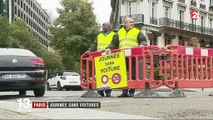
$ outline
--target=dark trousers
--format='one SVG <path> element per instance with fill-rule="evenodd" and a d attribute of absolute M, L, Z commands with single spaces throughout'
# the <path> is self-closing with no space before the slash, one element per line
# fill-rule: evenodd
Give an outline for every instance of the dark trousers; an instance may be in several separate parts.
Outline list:
<path fill-rule="evenodd" d="M 106 90 L 98 91 L 98 92 L 103 98 L 104 95 L 104 91 L 106 95 L 111 95 L 111 93 L 112 89 L 110 89 Z"/>
<path fill-rule="evenodd" d="M 122 93 L 123 95 L 127 95 L 129 91 L 129 94 L 133 94 L 134 96 L 135 89 L 128 89 L 130 90 L 126 89 L 122 89 Z"/>

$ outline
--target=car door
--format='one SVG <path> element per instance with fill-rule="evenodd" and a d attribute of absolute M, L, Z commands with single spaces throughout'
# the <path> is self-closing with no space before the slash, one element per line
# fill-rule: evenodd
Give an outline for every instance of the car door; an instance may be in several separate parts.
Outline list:
<path fill-rule="evenodd" d="M 50 88 L 56 88 L 57 87 L 56 80 L 56 75 L 58 74 L 53 74 L 48 80 L 48 82 L 50 86 Z"/>

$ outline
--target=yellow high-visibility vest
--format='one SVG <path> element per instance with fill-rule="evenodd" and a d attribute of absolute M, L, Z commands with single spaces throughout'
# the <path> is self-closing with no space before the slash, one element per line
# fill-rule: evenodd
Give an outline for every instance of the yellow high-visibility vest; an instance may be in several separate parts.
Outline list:
<path fill-rule="evenodd" d="M 139 29 L 135 28 L 133 28 L 127 32 L 124 27 L 122 28 L 118 31 L 119 41 L 119 48 L 123 49 L 124 48 L 128 48 L 137 47 L 138 45 L 137 37 L 140 31 Z"/>
<path fill-rule="evenodd" d="M 111 31 L 110 33 L 105 36 L 103 33 L 100 33 L 97 38 L 97 51 L 100 51 L 105 49 L 111 42 L 115 33 Z"/>

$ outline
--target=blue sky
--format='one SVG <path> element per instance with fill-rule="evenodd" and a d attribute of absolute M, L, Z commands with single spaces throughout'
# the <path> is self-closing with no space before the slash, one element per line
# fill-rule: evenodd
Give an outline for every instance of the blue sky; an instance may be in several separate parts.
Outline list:
<path fill-rule="evenodd" d="M 110 0 L 90 0 L 88 1 L 93 2 L 94 14 L 96 15 L 97 19 L 97 20 L 101 25 L 104 21 L 105 22 L 109 21 L 110 13 L 111 13 Z M 61 0 L 36 0 L 41 4 L 43 8 L 48 10 L 52 17 L 53 16 L 54 18 L 58 17 L 58 15 L 56 11 L 56 8 L 60 7 L 59 1 Z"/>

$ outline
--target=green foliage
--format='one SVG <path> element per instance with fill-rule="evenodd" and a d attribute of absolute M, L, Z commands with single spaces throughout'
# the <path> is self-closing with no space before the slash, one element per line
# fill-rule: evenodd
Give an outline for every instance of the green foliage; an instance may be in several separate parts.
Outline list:
<path fill-rule="evenodd" d="M 44 59 L 46 66 L 47 69 L 56 70 L 60 70 L 64 69 L 62 62 L 62 58 L 56 51 L 55 53 L 48 51 L 45 49 L 43 49 L 40 56 Z"/>
<path fill-rule="evenodd" d="M 20 20 L 16 21 L 11 24 L 11 36 L 12 36 L 14 41 L 16 41 L 16 44 L 22 48 L 28 49 L 35 53 L 38 53 L 38 51 L 42 46 L 40 44 L 32 34 L 29 30 L 24 22 Z"/>
<path fill-rule="evenodd" d="M 53 53 L 49 51 L 41 45 L 38 41 L 32 34 L 29 30 L 26 25 L 23 21 L 18 20 L 18 21 L 13 22 L 11 26 L 12 32 L 12 34 L 11 34 L 15 42 L 16 41 L 17 41 L 16 44 L 21 47 L 27 49 L 31 50 L 33 52 L 40 57 L 44 59 L 46 66 L 47 69 L 55 70 L 56 69 L 63 69 L 63 66 L 61 57 L 57 53 Z"/>
<path fill-rule="evenodd" d="M 57 52 L 53 53 L 47 50 L 47 48 L 45 48 L 38 42 L 37 38 L 33 36 L 24 22 L 20 20 L 16 21 L 11 24 L 8 21 L 8 19 L 2 16 L 0 16 L 0 47 L 7 47 L 20 48 L 24 48 L 30 50 L 38 56 L 44 59 L 46 66 L 47 69 L 50 70 L 58 70 L 63 69 L 62 59 L 61 57 Z"/>
<path fill-rule="evenodd" d="M 51 36 L 52 34 L 50 43 L 54 48 L 59 50 L 63 57 L 63 62 L 66 68 L 66 69 L 70 69 L 74 70 L 76 65 L 74 64 L 78 64 L 80 55 L 85 52 L 96 38 L 97 33 L 99 32 L 99 28 L 97 23 L 96 22 L 96 18 L 92 10 L 93 10 L 91 3 L 87 3 L 89 2 L 85 0 L 62 0 L 61 3 L 63 9 L 58 9 L 59 17 L 54 22 L 54 26 L 50 28 Z"/>
<path fill-rule="evenodd" d="M 0 16 L 0 47 L 8 47 L 12 45 L 12 41 L 10 37 L 10 25 L 7 18 L 6 18 L 2 16 Z"/>
<path fill-rule="evenodd" d="M 198 42 L 199 44 L 199 39 L 196 37 L 192 37 L 188 40 L 188 44 L 187 45 L 191 47 L 197 47 Z"/>

